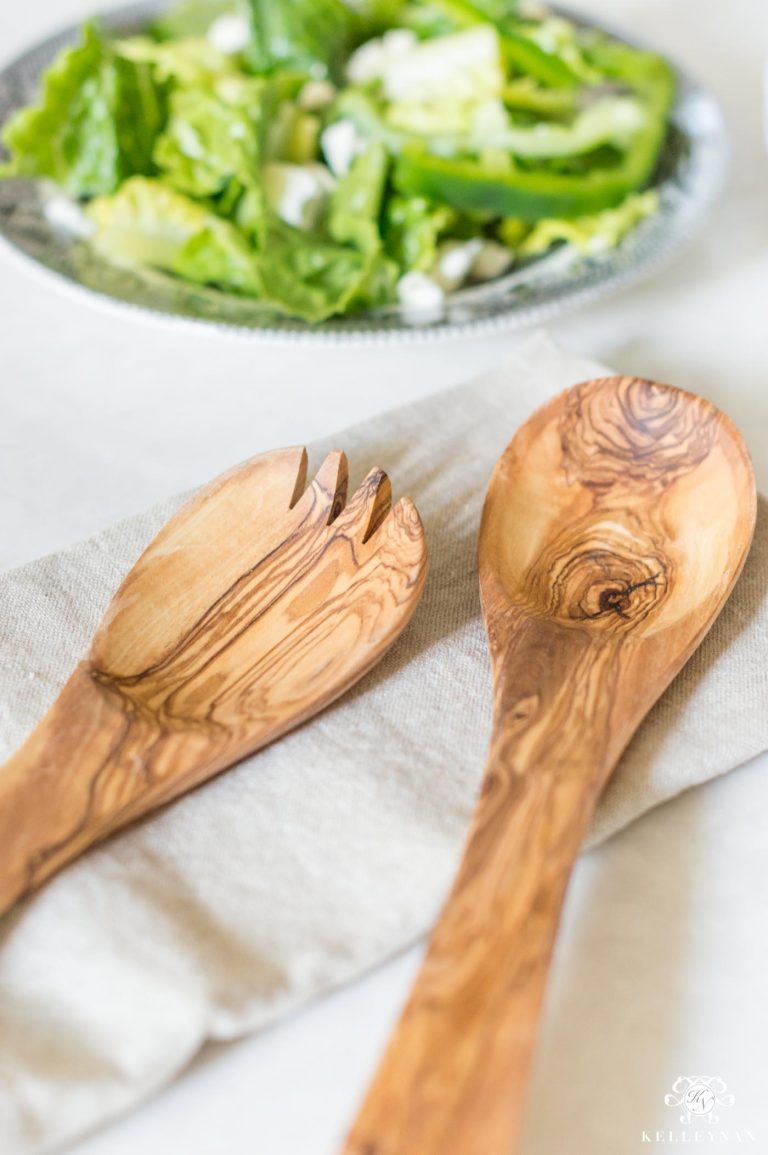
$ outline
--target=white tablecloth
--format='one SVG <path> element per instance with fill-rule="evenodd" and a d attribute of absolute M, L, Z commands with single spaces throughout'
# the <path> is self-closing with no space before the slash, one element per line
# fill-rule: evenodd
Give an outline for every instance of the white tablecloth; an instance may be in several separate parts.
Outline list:
<path fill-rule="evenodd" d="M 728 1154 L 745 1146 L 768 1150 L 768 1124 L 761 1116 L 766 1075 L 764 974 L 768 940 L 768 898 L 762 881 L 768 869 L 768 757 L 659 810 L 580 863 L 568 904 L 533 1094 L 525 1155 L 625 1155 L 652 1149 L 656 1131 L 680 1133 L 680 1113 L 663 1102 L 677 1075 L 720 1075 L 736 1097 L 713 1128 L 715 1149 Z M 16 264 L 0 258 L 0 567 L 11 566 L 58 547 L 174 492 L 204 481 L 230 464 L 268 447 L 305 440 L 467 377 L 501 359 L 515 337 L 384 349 L 311 350 L 266 348 L 248 340 L 182 332 L 91 308 L 23 274 Z M 700 391 L 730 412 L 747 434 L 762 489 L 768 487 L 768 166 L 762 141 L 762 62 L 768 43 L 768 7 L 760 0 L 705 5 L 699 0 L 585 0 L 583 7 L 652 41 L 713 86 L 725 106 L 734 146 L 734 172 L 727 195 L 701 238 L 672 266 L 649 282 L 552 326 L 556 338 L 611 365 Z M 136 1114 L 77 1147 L 75 1155 L 224 1155 L 332 1155 L 419 960 L 413 953 L 250 1041 L 209 1053 L 185 1078 Z M 89 0 L 31 0 L 0 11 L 0 44 L 4 56 L 90 8 Z"/>

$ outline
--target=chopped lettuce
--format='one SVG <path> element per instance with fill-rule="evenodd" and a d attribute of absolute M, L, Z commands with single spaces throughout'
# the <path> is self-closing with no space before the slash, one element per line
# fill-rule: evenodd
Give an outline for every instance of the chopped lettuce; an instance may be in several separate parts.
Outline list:
<path fill-rule="evenodd" d="M 285 222 L 309 230 L 320 227 L 326 215 L 331 193 L 335 186 L 335 181 L 325 166 L 317 163 L 297 164 L 270 161 L 263 167 L 263 185 L 268 203 L 277 215 Z"/>
<path fill-rule="evenodd" d="M 242 236 L 233 228 L 215 216 L 208 224 L 191 235 L 176 257 L 171 271 L 183 278 L 197 283 L 209 285 L 250 296 L 262 297 L 264 287 L 259 268 L 252 252 Z"/>
<path fill-rule="evenodd" d="M 192 38 L 169 42 L 158 42 L 146 36 L 138 36 L 118 40 L 113 48 L 122 58 L 135 63 L 151 66 L 155 78 L 162 82 L 171 82 L 175 85 L 192 88 L 208 88 L 223 76 L 237 76 L 236 68 L 230 57 L 219 51 L 206 38 Z"/>
<path fill-rule="evenodd" d="M 137 174 L 147 175 L 154 171 L 153 151 L 155 142 L 165 123 L 167 116 L 170 87 L 168 82 L 156 76 L 152 67 L 140 62 L 123 59 L 117 52 L 112 57 L 115 80 L 112 110 L 118 147 L 120 179 Z"/>
<path fill-rule="evenodd" d="M 246 11 L 244 0 L 183 0 L 161 16 L 153 26 L 153 31 L 158 38 L 169 41 L 190 38 L 204 37 L 215 21 L 223 16 L 238 15 Z"/>
<path fill-rule="evenodd" d="M 383 146 L 374 146 L 356 158 L 347 174 L 341 179 L 332 195 L 329 216 L 329 232 L 336 242 L 353 246 L 363 257 L 360 280 L 351 297 L 350 301 L 371 306 L 385 303 L 392 299 L 399 270 L 384 252 L 380 224 L 390 160 Z"/>
<path fill-rule="evenodd" d="M 385 235 L 387 250 L 398 265 L 407 272 L 414 270 L 426 272 L 434 265 L 438 249 L 438 241 L 457 221 L 457 213 L 447 206 L 435 203 L 421 197 L 408 198 L 396 195 L 389 200 L 385 220 Z"/>
<path fill-rule="evenodd" d="M 97 251 L 115 263 L 134 267 L 145 265 L 194 281 L 257 297 L 276 310 L 314 323 L 346 309 L 353 301 L 369 307 L 393 298 L 397 269 L 384 253 L 378 223 L 388 161 L 384 151 L 374 149 L 360 158 L 334 192 L 329 209 L 327 234 L 316 234 L 286 224 L 270 211 L 256 186 L 247 194 L 237 225 L 221 218 L 209 209 L 158 180 L 134 178 L 124 183 L 117 195 L 95 199 L 86 212 L 95 227 L 93 243 Z"/>
<path fill-rule="evenodd" d="M 165 179 L 180 191 L 202 198 L 217 196 L 233 186 L 240 193 L 259 179 L 261 121 L 263 105 L 263 83 L 257 80 L 232 79 L 212 89 L 178 89 L 171 97 L 169 118 L 163 134 L 157 139 L 154 150 L 154 161 Z"/>
<path fill-rule="evenodd" d="M 293 0 L 289 3 L 278 0 L 249 0 L 252 36 L 247 56 L 250 66 L 255 72 L 263 73 L 286 68 L 317 76 L 338 75 L 351 44 L 355 26 L 354 12 L 340 0 Z"/>
<path fill-rule="evenodd" d="M 253 203 L 255 225 L 253 233 L 258 252 L 257 261 L 261 285 L 260 296 L 279 312 L 316 323 L 350 308 L 373 307 L 393 299 L 398 268 L 385 255 L 378 225 L 389 161 L 384 150 L 375 148 L 357 158 L 349 172 L 339 183 L 331 196 L 327 219 L 327 229 L 314 232 L 292 227 L 264 210 L 263 203 Z"/>
<path fill-rule="evenodd" d="M 595 255 L 617 247 L 627 234 L 633 230 L 641 221 L 655 214 L 658 209 L 659 197 L 654 189 L 631 195 L 618 206 L 592 215 L 571 219 L 549 219 L 539 222 L 521 239 L 517 249 L 518 256 L 528 258 L 542 255 L 557 243 L 569 243 L 585 255 Z"/>
<path fill-rule="evenodd" d="M 86 197 L 114 191 L 128 175 L 150 172 L 153 142 L 165 119 L 168 90 L 141 63 L 120 59 L 93 24 L 86 26 L 81 44 L 64 51 L 45 75 L 39 103 L 18 112 L 7 125 L 2 136 L 12 156 L 5 175 L 52 179 L 73 196 Z"/>
<path fill-rule="evenodd" d="M 362 251 L 369 252 L 378 247 L 381 240 L 378 227 L 389 163 L 386 151 L 382 146 L 373 146 L 354 161 L 348 173 L 338 184 L 332 198 L 329 226 L 331 234 L 338 242 L 349 242 Z"/>
<path fill-rule="evenodd" d="M 146 266 L 175 273 L 197 282 L 214 284 L 239 292 L 258 292 L 259 284 L 252 253 L 246 240 L 235 227 L 191 199 L 175 191 L 161 181 L 135 177 L 125 182 L 115 196 L 98 198 L 88 206 L 87 213 L 95 228 L 92 242 L 96 250 L 116 264 L 132 267 Z"/>
<path fill-rule="evenodd" d="M 339 183 L 331 197 L 328 216 L 328 233 L 314 235 L 273 220 L 262 226 L 258 261 L 263 290 L 262 296 L 281 312 L 317 322 L 353 307 L 372 307 L 393 299 L 397 269 L 384 253 L 378 224 L 388 167 L 386 152 L 380 148 L 373 148 L 356 159 L 349 172 Z"/>
<path fill-rule="evenodd" d="M 319 117 L 302 109 L 295 100 L 283 99 L 273 92 L 272 106 L 265 145 L 265 152 L 269 159 L 279 160 L 297 164 L 316 159 L 319 153 L 319 143 L 321 124 Z"/>
<path fill-rule="evenodd" d="M 13 116 L 2 134 L 11 155 L 0 177 L 48 178 L 83 205 L 94 231 L 90 242 L 110 262 L 159 270 L 185 280 L 252 297 L 265 308 L 312 323 L 397 301 L 404 277 L 434 278 L 444 292 L 503 273 L 513 258 L 533 259 L 563 241 L 591 254 L 615 246 L 659 204 L 651 185 L 665 138 L 675 77 L 663 59 L 556 16 L 537 16 L 508 0 L 186 0 L 140 35 L 111 38 L 89 24 L 81 43 L 65 50 L 44 75 L 37 103 Z"/>
<path fill-rule="evenodd" d="M 361 289 L 367 274 L 367 262 L 364 256 L 354 249 L 334 243 L 314 234 L 293 228 L 281 222 L 274 222 L 269 229 L 267 240 L 258 260 L 261 290 L 259 296 L 279 312 L 316 323 L 344 310 Z"/>
<path fill-rule="evenodd" d="M 578 31 L 574 22 L 552 15 L 540 21 L 517 25 L 517 33 L 526 37 L 543 52 L 560 61 L 581 81 L 590 84 L 599 82 L 600 74 L 588 62 L 578 40 Z"/>

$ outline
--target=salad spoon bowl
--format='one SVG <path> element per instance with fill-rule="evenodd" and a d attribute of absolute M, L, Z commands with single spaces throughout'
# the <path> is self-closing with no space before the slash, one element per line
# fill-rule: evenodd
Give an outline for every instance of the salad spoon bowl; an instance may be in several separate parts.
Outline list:
<path fill-rule="evenodd" d="M 479 544 L 480 586 L 493 670 L 495 698 L 493 732 L 483 785 L 461 867 L 407 1004 L 346 1146 L 346 1155 L 511 1155 L 517 1148 L 541 1005 L 566 886 L 598 797 L 635 730 L 705 635 L 729 596 L 751 545 L 756 509 L 754 478 L 743 439 L 726 416 L 697 396 L 641 379 L 613 378 L 590 381 L 565 392 L 534 414 L 516 435 L 497 464 L 486 498 Z"/>
<path fill-rule="evenodd" d="M 295 447 L 261 455 L 214 481 L 183 507 L 146 549 L 115 594 L 87 654 L 26 744 L 0 770 L 0 914 L 95 842 L 190 789 L 305 721 L 356 682 L 396 640 L 416 608 L 426 575 L 426 542 L 418 512 L 407 497 L 391 508 L 390 482 L 382 470 L 372 470 L 347 502 L 347 460 L 342 452 L 331 452 L 308 487 L 306 450 Z"/>

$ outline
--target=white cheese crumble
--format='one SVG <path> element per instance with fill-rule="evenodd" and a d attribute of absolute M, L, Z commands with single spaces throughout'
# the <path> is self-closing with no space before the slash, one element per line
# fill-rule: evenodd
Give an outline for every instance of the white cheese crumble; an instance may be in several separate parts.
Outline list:
<path fill-rule="evenodd" d="M 476 238 L 465 242 L 447 241 L 441 245 L 430 275 L 446 293 L 452 292 L 471 281 L 478 282 L 491 280 L 501 275 L 511 267 L 514 261 L 514 255 L 507 247 L 497 242 L 480 238 Z"/>
<path fill-rule="evenodd" d="M 483 243 L 482 239 L 478 238 L 465 242 L 447 242 L 440 248 L 432 274 L 435 279 L 446 292 L 451 292 L 463 284 L 469 276 L 473 263 L 480 253 Z"/>
<path fill-rule="evenodd" d="M 54 230 L 72 237 L 86 237 L 95 231 L 95 225 L 86 215 L 79 204 L 62 195 L 55 195 L 45 202 L 44 215 Z"/>
<path fill-rule="evenodd" d="M 338 177 L 344 176 L 349 170 L 355 157 L 364 149 L 365 143 L 358 133 L 356 126 L 351 120 L 342 119 L 328 126 L 322 133 L 320 139 L 321 150 L 332 173 Z"/>
<path fill-rule="evenodd" d="M 455 103 L 465 101 L 477 102 L 501 94 L 504 81 L 500 40 L 495 28 L 485 25 L 414 44 L 410 51 L 402 53 L 389 61 L 381 75 L 386 96 L 392 101 L 421 103 L 447 100 Z"/>
<path fill-rule="evenodd" d="M 213 22 L 208 31 L 207 38 L 212 45 L 221 53 L 232 55 L 242 52 L 248 46 L 250 38 L 250 30 L 247 17 L 233 13 L 220 16 Z"/>
<path fill-rule="evenodd" d="M 381 38 L 370 40 L 357 49 L 349 58 L 346 69 L 347 78 L 353 83 L 363 84 L 385 76 L 391 66 L 401 59 L 408 56 L 418 44 L 418 39 L 412 31 L 405 29 L 393 29 L 384 34 Z"/>
<path fill-rule="evenodd" d="M 314 227 L 320 220 L 329 195 L 337 182 L 322 164 L 299 165 L 271 162 L 264 166 L 264 186 L 267 197 L 271 205 L 283 221 L 296 227 L 308 229 Z"/>
<path fill-rule="evenodd" d="M 397 287 L 398 298 L 403 310 L 406 320 L 420 323 L 439 319 L 443 315 L 445 304 L 445 293 L 438 283 L 427 274 L 417 271 L 411 271 L 400 278 Z"/>

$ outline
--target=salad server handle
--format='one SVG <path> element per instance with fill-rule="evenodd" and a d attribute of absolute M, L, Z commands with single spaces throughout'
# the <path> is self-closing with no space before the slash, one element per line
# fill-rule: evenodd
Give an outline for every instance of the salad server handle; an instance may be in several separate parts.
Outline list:
<path fill-rule="evenodd" d="M 563 700 L 557 694 L 549 716 L 542 718 L 540 698 L 520 696 L 521 678 L 500 674 L 496 695 L 494 731 L 483 785 L 461 867 L 428 949 L 426 958 L 344 1150 L 344 1155 L 512 1155 L 519 1135 L 544 992 L 565 891 L 601 786 L 617 755 L 608 756 L 601 738 L 584 726 L 557 727 Z M 582 677 L 605 692 L 605 669 L 586 671 L 582 663 L 576 663 L 563 679 L 575 687 L 567 696 L 573 707 Z M 521 647 L 514 664 L 530 662 L 533 655 Z M 529 724 L 533 716 L 540 740 L 531 739 Z"/>
<path fill-rule="evenodd" d="M 144 755 L 151 745 L 151 732 L 143 720 L 119 696 L 99 684 L 86 661 L 77 668 L 46 715 L 21 748 L 0 769 L 0 915 L 95 842 L 145 811 L 160 784 L 151 782 Z"/>

